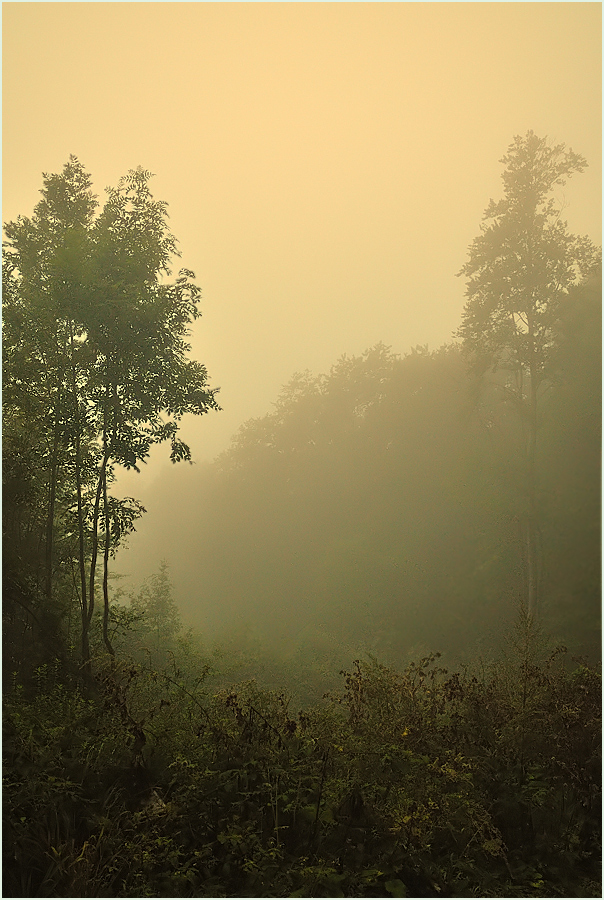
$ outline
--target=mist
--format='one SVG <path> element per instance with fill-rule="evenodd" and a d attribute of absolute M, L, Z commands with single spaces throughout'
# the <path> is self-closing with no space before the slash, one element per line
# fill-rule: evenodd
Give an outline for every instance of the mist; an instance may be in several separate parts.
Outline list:
<path fill-rule="evenodd" d="M 428 417 L 454 417 L 466 462 L 449 458 L 451 433 L 426 426 L 398 460 L 398 481 L 410 480 L 419 491 L 408 498 L 395 480 L 379 489 L 401 493 L 398 516 L 389 508 L 368 514 L 378 501 L 359 486 L 367 473 L 347 443 L 347 430 L 335 436 L 339 459 L 321 463 L 319 446 L 314 446 L 317 470 L 308 484 L 294 466 L 290 487 L 278 486 L 279 471 L 257 472 L 256 494 L 239 495 L 216 458 L 233 452 L 242 423 L 266 421 L 296 372 L 320 379 L 344 358 L 358 359 L 382 342 L 400 366 L 417 345 L 451 359 L 464 305 L 464 281 L 457 277 L 490 197 L 500 197 L 501 157 L 513 135 L 532 128 L 580 150 L 593 164 L 553 194 L 570 230 L 600 241 L 599 165 L 601 142 L 597 48 L 589 26 L 597 11 L 588 7 L 409 5 L 375 8 L 360 4 L 344 9 L 291 7 L 183 8 L 169 19 L 173 27 L 196 29 L 207 50 L 192 76 L 200 99 L 198 156 L 142 135 L 125 119 L 126 145 L 154 165 L 154 189 L 168 197 L 171 222 L 186 260 L 200 276 L 203 315 L 192 331 L 192 354 L 206 365 L 223 411 L 184 419 L 181 432 L 192 448 L 193 465 L 171 466 L 166 447 L 156 447 L 139 472 L 118 472 L 117 492 L 139 498 L 148 511 L 115 562 L 132 591 L 167 560 L 182 618 L 208 639 L 228 634 L 235 625 L 286 655 L 301 641 L 342 638 L 344 656 L 369 649 L 390 652 L 377 633 L 396 634 L 402 656 L 418 648 L 448 647 L 461 655 L 491 644 L 522 592 L 520 575 L 512 576 L 520 535 L 505 535 L 500 582 L 484 562 L 501 551 L 497 520 L 455 523 L 461 507 L 484 508 L 499 476 L 483 459 L 475 472 L 476 439 L 462 362 L 457 359 L 453 395 Z M 80 7 L 70 20 L 108 28 L 109 17 Z M 151 43 L 169 13 L 159 4 L 143 27 Z M 453 498 L 436 485 L 448 467 L 466 492 Z M 385 480 L 385 459 L 370 455 L 376 481 Z M 350 495 L 329 478 L 348 469 Z M 391 403 L 393 422 L 407 401 L 404 394 Z M 547 61 L 553 49 L 569 64 L 552 68 Z M 96 140 L 91 161 L 108 171 Z M 421 468 L 441 448 L 433 476 Z M 117 61 L 135 91 L 130 62 Z M 359 532 L 346 533 L 351 504 Z M 130 11 L 111 13 L 127 24 Z M 397 608 L 396 627 L 385 610 Z M 538 37 L 547 26 L 548 48 Z M 397 560 L 397 541 L 407 548 Z M 175 58 L 173 79 L 182 71 Z M 137 93 L 141 111 L 148 101 Z"/>
<path fill-rule="evenodd" d="M 169 204 L 170 225 L 182 254 L 179 263 L 195 271 L 202 290 L 201 318 L 192 329 L 193 356 L 206 364 L 224 412 L 184 423 L 197 462 L 213 460 L 247 418 L 263 415 L 295 371 L 326 372 L 342 354 L 358 355 L 381 340 L 402 355 L 418 343 L 435 349 L 450 340 L 459 323 L 464 301 L 464 281 L 456 278 L 490 197 L 500 196 L 500 158 L 514 135 L 531 130 L 576 148 L 591 166 L 556 195 L 571 231 L 601 243 L 601 92 L 598 6 L 590 4 L 147 4 L 143 18 L 136 4 L 12 4 L 4 6 L 4 146 L 3 221 L 25 214 L 37 203 L 40 173 L 58 171 L 73 152 L 92 174 L 97 195 L 138 164 L 153 172 L 152 192 Z M 160 447 L 138 478 L 123 481 L 123 493 L 142 494 L 152 514 L 147 491 L 167 460 Z M 61 47 L 59 60 L 49 49 Z"/>
<path fill-rule="evenodd" d="M 601 5 L 593 3 L 4 3 L 3 8 L 3 633 L 5 816 L 4 893 L 13 896 L 602 896 L 601 892 Z"/>

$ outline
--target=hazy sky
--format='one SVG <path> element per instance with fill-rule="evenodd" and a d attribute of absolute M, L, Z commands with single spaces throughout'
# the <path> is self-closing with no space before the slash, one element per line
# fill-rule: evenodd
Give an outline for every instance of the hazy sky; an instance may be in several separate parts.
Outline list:
<path fill-rule="evenodd" d="M 601 3 L 20 3 L 3 3 L 3 221 L 33 212 L 44 172 L 58 172 L 73 152 L 92 175 L 97 194 L 139 164 L 155 173 L 154 195 L 169 202 L 172 229 L 180 243 L 183 264 L 195 271 L 203 292 L 202 316 L 193 334 L 194 355 L 206 364 L 225 411 L 195 420 L 183 430 L 197 460 L 212 459 L 246 418 L 264 414 L 295 370 L 327 371 L 342 353 L 357 354 L 381 339 L 400 353 L 419 343 L 436 347 L 449 340 L 460 321 L 465 284 L 456 278 L 490 197 L 500 197 L 500 159 L 515 135 L 531 130 L 568 145 L 588 158 L 591 167 L 559 193 L 570 228 L 601 242 Z M 126 489 L 153 506 L 145 494 L 163 464 L 160 452 L 143 476 L 125 479 Z"/>

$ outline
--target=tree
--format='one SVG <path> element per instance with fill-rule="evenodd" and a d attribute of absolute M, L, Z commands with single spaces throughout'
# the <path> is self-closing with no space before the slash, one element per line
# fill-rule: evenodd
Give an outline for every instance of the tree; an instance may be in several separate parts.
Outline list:
<path fill-rule="evenodd" d="M 180 612 L 173 596 L 173 587 L 170 579 L 168 563 L 164 559 L 160 564 L 158 571 L 146 579 L 139 592 L 131 601 L 130 608 L 138 617 L 139 622 L 137 630 L 143 639 L 148 642 L 148 649 L 152 651 L 156 660 L 165 659 L 166 651 L 174 647 L 175 639 L 181 628 Z"/>
<path fill-rule="evenodd" d="M 5 545 L 9 550 L 13 578 L 19 580 L 35 615 L 41 613 L 41 593 L 46 611 L 57 604 L 57 589 L 73 557 L 71 512 L 73 497 L 77 494 L 81 541 L 84 532 L 82 471 L 91 463 L 92 443 L 84 422 L 74 431 L 75 398 L 73 389 L 82 358 L 82 293 L 80 283 L 97 199 L 90 193 L 90 178 L 73 156 L 60 175 L 44 175 L 43 195 L 31 218 L 21 217 L 5 225 L 6 242 L 3 247 L 3 358 L 4 474 L 6 481 L 19 472 L 29 489 L 12 499 L 28 520 L 29 539 L 24 547 L 23 536 L 11 528 L 6 507 L 4 518 Z M 78 464 L 73 466 L 74 448 Z M 29 458 L 33 462 L 29 466 L 22 463 Z"/>
<path fill-rule="evenodd" d="M 97 200 L 90 191 L 91 179 L 73 155 L 59 175 L 44 175 L 42 198 L 31 217 L 7 223 L 4 251 L 5 317 L 4 361 L 5 409 L 9 425 L 9 447 L 17 447 L 11 436 L 27 427 L 42 438 L 43 450 L 39 466 L 44 487 L 44 588 L 50 601 L 56 570 L 57 517 L 64 521 L 67 532 L 77 535 L 77 549 L 69 561 L 77 560 L 83 662 L 90 668 L 89 631 L 95 605 L 96 570 L 99 551 L 103 556 L 104 638 L 108 652 L 113 653 L 107 631 L 109 601 L 107 585 L 109 559 L 143 510 L 131 497 L 119 502 L 108 493 L 116 464 L 135 469 L 148 455 L 153 444 L 170 440 L 172 461 L 191 459 L 190 449 L 178 436 L 180 422 L 185 412 L 197 415 L 219 408 L 204 366 L 189 358 L 188 327 L 199 315 L 200 292 L 192 272 L 182 268 L 174 282 L 169 282 L 171 257 L 177 255 L 175 239 L 168 229 L 166 203 L 154 200 L 149 189 L 150 173 L 140 168 L 130 172 L 114 189 L 108 189 L 108 199 L 96 219 Z M 61 510 L 56 509 L 59 492 L 63 494 Z"/>
<path fill-rule="evenodd" d="M 539 580 L 539 515 L 537 485 L 537 442 L 540 400 L 546 389 L 546 366 L 553 346 L 555 326 L 570 289 L 593 271 L 597 260 L 597 250 L 588 239 L 569 234 L 552 191 L 576 172 L 582 172 L 587 162 L 563 144 L 552 145 L 530 131 L 523 137 L 517 135 L 501 162 L 506 166 L 503 176 L 504 198 L 497 202 L 491 200 L 485 212 L 481 233 L 469 247 L 469 258 L 459 273 L 467 277 L 466 302 L 459 334 L 475 366 L 483 373 L 501 368 L 508 374 L 503 387 L 507 400 L 517 409 L 521 421 L 525 480 L 524 538 L 526 550 L 527 611 L 532 618 L 537 613 Z"/>
<path fill-rule="evenodd" d="M 544 400 L 541 416 L 540 445 L 540 467 L 546 487 L 543 498 L 544 526 L 544 568 L 548 595 L 548 625 L 564 635 L 564 643 L 570 650 L 581 631 L 587 638 L 580 649 L 597 659 L 601 652 L 601 531 L 602 369 L 602 276 L 596 276 L 572 290 L 557 327 L 555 348 L 549 359 L 548 377 L 554 387 Z"/>
<path fill-rule="evenodd" d="M 4 412 L 13 418 L 22 416 L 29 429 L 45 436 L 45 447 L 42 454 L 47 472 L 47 502 L 44 561 L 44 586 L 47 597 L 51 599 L 57 486 L 67 438 L 66 425 L 69 403 L 68 376 L 70 362 L 74 363 L 74 343 L 77 339 L 77 314 L 74 306 L 82 300 L 77 277 L 82 272 L 86 233 L 92 223 L 96 200 L 90 191 L 90 179 L 76 159 L 72 158 L 60 175 L 44 175 L 43 198 L 37 205 L 31 219 L 22 217 L 5 225 L 4 271 Z"/>

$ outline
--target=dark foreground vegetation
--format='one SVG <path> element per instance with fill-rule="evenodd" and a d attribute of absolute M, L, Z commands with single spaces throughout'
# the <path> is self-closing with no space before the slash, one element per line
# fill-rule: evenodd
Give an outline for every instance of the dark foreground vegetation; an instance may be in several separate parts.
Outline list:
<path fill-rule="evenodd" d="M 228 452 L 191 487 L 196 519 L 174 497 L 149 577 L 137 592 L 127 592 L 113 570 L 113 559 L 144 510 L 135 499 L 114 496 L 117 467 L 136 468 L 159 442 L 170 441 L 173 462 L 192 455 L 178 435 L 182 416 L 219 409 L 204 366 L 189 359 L 188 332 L 198 313 L 199 290 L 186 268 L 169 282 L 175 242 L 167 227 L 165 204 L 151 198 L 149 173 L 138 168 L 111 191 L 100 213 L 83 166 L 73 157 L 60 175 L 47 176 L 34 216 L 7 223 L 3 276 L 3 455 L 4 896 L 391 896 L 601 896 L 600 476 L 601 412 L 601 255 L 588 239 L 570 236 L 549 193 L 586 164 L 581 157 L 530 133 L 515 139 L 504 159 L 504 199 L 490 204 L 466 264 L 467 300 L 457 342 L 432 353 L 421 347 L 401 358 L 380 344 L 358 358 L 340 360 L 328 376 L 296 375 L 268 416 L 246 423 Z M 187 632 L 180 615 L 202 627 Z"/>
<path fill-rule="evenodd" d="M 29 688 L 14 685 L 5 699 L 4 896 L 325 897 L 479 896 L 600 897 L 600 674 L 560 652 L 543 657 L 532 629 L 520 621 L 507 656 L 495 664 L 448 674 L 432 655 L 398 672 L 371 659 L 356 661 L 340 680 L 340 689 L 319 704 L 298 713 L 285 694 L 263 690 L 251 681 L 221 689 L 216 675 L 186 640 L 164 668 L 148 649 L 146 661 L 102 667 L 86 692 L 50 666 L 38 669 Z"/>

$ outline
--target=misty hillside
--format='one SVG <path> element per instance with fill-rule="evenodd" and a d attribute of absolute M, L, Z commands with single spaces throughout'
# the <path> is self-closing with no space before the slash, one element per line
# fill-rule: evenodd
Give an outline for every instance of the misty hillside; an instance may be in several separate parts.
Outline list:
<path fill-rule="evenodd" d="M 365 648 L 397 663 L 418 652 L 440 648 L 460 660 L 497 644 L 524 591 L 522 429 L 507 384 L 510 374 L 503 369 L 485 379 L 468 373 L 461 346 L 454 344 L 433 352 L 419 346 L 401 359 L 380 344 L 357 358 L 341 358 L 326 375 L 298 374 L 284 388 L 271 413 L 243 425 L 230 447 L 212 466 L 168 477 L 153 496 L 155 531 L 146 531 L 145 557 L 152 572 L 154 559 L 168 559 L 182 616 L 204 636 L 223 637 L 235 627 L 248 630 L 289 655 L 310 642 L 343 660 Z M 540 430 L 538 469 L 541 516 L 543 617 L 553 638 L 598 659 L 600 643 L 599 501 L 600 437 L 600 288 L 594 283 L 575 291 L 558 326 Z M 128 550 L 117 565 L 128 567 Z"/>

